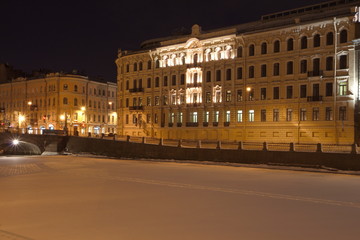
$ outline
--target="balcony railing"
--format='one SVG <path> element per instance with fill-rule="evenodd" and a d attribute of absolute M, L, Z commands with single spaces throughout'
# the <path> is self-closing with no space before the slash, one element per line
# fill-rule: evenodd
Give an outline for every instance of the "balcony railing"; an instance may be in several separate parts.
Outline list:
<path fill-rule="evenodd" d="M 187 83 L 186 87 L 187 85 L 187 88 L 201 87 L 202 86 L 201 83 Z"/>
<path fill-rule="evenodd" d="M 219 123 L 217 122 L 213 122 L 213 126 L 216 127 L 217 127 Z"/>
<path fill-rule="evenodd" d="M 209 122 L 203 122 L 203 126 L 206 127 L 210 126 L 209 125 Z"/>
<path fill-rule="evenodd" d="M 322 101 L 322 96 L 308 96 L 307 98 L 307 102 L 311 102 Z"/>
<path fill-rule="evenodd" d="M 186 127 L 198 127 L 199 123 L 198 125 L 198 122 L 186 122 Z"/>
<path fill-rule="evenodd" d="M 144 109 L 144 107 L 142 106 L 131 106 L 130 105 L 129 110 L 139 110 L 143 111 Z"/>
<path fill-rule="evenodd" d="M 174 123 L 168 123 L 168 127 L 173 127 Z"/>
<path fill-rule="evenodd" d="M 310 77 L 323 76 L 323 71 L 321 70 L 317 71 L 308 71 L 308 77 Z"/>
<path fill-rule="evenodd" d="M 224 127 L 229 127 L 230 126 L 230 122 L 224 122 Z"/>
<path fill-rule="evenodd" d="M 130 91 L 128 92 L 133 93 L 140 92 L 144 92 L 144 88 L 133 88 L 128 90 Z"/>
<path fill-rule="evenodd" d="M 177 127 L 182 127 L 182 123 L 178 122 L 180 123 L 177 123 Z"/>

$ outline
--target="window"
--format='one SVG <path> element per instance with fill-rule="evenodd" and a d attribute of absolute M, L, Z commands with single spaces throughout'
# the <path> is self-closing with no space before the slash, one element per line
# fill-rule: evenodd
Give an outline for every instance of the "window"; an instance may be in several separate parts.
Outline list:
<path fill-rule="evenodd" d="M 193 63 L 196 64 L 198 63 L 198 54 L 194 54 L 193 59 Z"/>
<path fill-rule="evenodd" d="M 78 106 L 78 99 L 76 98 L 74 98 L 74 106 Z"/>
<path fill-rule="evenodd" d="M 347 30 L 342 30 L 340 33 L 340 43 L 346 43 L 348 41 L 347 38 Z"/>
<path fill-rule="evenodd" d="M 159 77 L 156 77 L 155 80 L 155 87 L 159 87 Z"/>
<path fill-rule="evenodd" d="M 288 108 L 286 114 L 286 121 L 292 121 L 292 117 L 293 111 L 291 108 Z"/>
<path fill-rule="evenodd" d="M 214 122 L 219 122 L 219 111 L 215 111 L 214 114 Z"/>
<path fill-rule="evenodd" d="M 134 63 L 133 66 L 133 71 L 137 71 L 137 63 Z"/>
<path fill-rule="evenodd" d="M 339 68 L 342 69 L 347 69 L 347 55 L 341 55 L 339 59 Z"/>
<path fill-rule="evenodd" d="M 163 105 L 166 105 L 164 106 L 168 105 L 168 97 L 169 96 L 165 95 L 163 97 Z M 196 103 L 196 100 L 195 101 Z"/>
<path fill-rule="evenodd" d="M 334 41 L 334 36 L 333 32 L 329 32 L 328 34 L 327 32 L 326 39 L 326 45 L 333 45 Z"/>
<path fill-rule="evenodd" d="M 242 90 L 237 90 L 237 100 L 238 102 L 242 101 Z"/>
<path fill-rule="evenodd" d="M 147 81 L 147 88 L 151 88 L 151 78 L 148 78 Z"/>
<path fill-rule="evenodd" d="M 261 93 L 261 100 L 266 100 L 266 88 L 261 88 L 260 95 Z"/>
<path fill-rule="evenodd" d="M 319 90 L 320 86 L 319 84 L 313 84 L 313 92 L 312 96 L 317 97 L 320 95 L 320 88 Z"/>
<path fill-rule="evenodd" d="M 242 79 L 243 77 L 243 71 L 242 67 L 238 67 L 237 70 L 237 79 Z"/>
<path fill-rule="evenodd" d="M 249 92 L 248 98 L 249 96 L 248 100 L 251 101 L 255 100 L 254 97 L 254 88 L 251 88 Z"/>
<path fill-rule="evenodd" d="M 333 57 L 327 57 L 326 60 L 326 70 L 329 71 L 333 70 L 333 66 L 334 60 L 333 62 Z"/>
<path fill-rule="evenodd" d="M 273 68 L 273 75 L 275 76 L 279 76 L 280 70 L 280 64 L 278 63 L 274 63 Z"/>
<path fill-rule="evenodd" d="M 292 38 L 291 38 L 287 40 L 287 51 L 291 51 L 294 49 L 293 45 L 294 47 L 294 43 L 292 42 L 294 42 Z"/>
<path fill-rule="evenodd" d="M 293 74 L 293 61 L 289 61 L 288 63 L 287 61 L 287 73 L 288 75 Z"/>
<path fill-rule="evenodd" d="M 311 120 L 315 121 L 319 121 L 319 108 L 318 107 L 314 107 L 313 110 L 313 119 Z"/>
<path fill-rule="evenodd" d="M 306 109 L 302 108 L 300 110 L 300 121 L 306 121 Z"/>
<path fill-rule="evenodd" d="M 267 54 L 267 42 L 266 44 L 265 42 L 261 44 L 261 54 Z"/>
<path fill-rule="evenodd" d="M 155 98 L 154 102 L 156 106 L 160 105 L 159 96 L 155 96 Z"/>
<path fill-rule="evenodd" d="M 127 80 L 126 83 L 126 90 L 129 90 L 129 80 Z M 96 95 L 96 91 L 94 88 L 94 95 Z"/>
<path fill-rule="evenodd" d="M 304 35 L 301 39 L 301 49 L 306 49 L 307 47 L 307 37 L 305 36 Z"/>
<path fill-rule="evenodd" d="M 207 71 L 206 74 L 206 82 L 211 82 L 211 71 Z"/>
<path fill-rule="evenodd" d="M 151 119 L 151 115 L 149 114 L 147 114 L 146 117 L 146 123 L 150 123 Z"/>
<path fill-rule="evenodd" d="M 237 49 L 237 56 L 238 58 L 242 57 L 242 54 L 243 50 L 242 46 L 239 46 Z"/>
<path fill-rule="evenodd" d="M 301 60 L 300 65 L 300 73 L 307 73 L 307 60 Z"/>
<path fill-rule="evenodd" d="M 206 111 L 204 114 L 204 122 L 207 123 L 209 122 L 209 111 Z"/>
<path fill-rule="evenodd" d="M 333 94 L 333 83 L 329 82 L 331 83 L 326 83 L 326 96 L 332 96 Z"/>
<path fill-rule="evenodd" d="M 147 68 L 149 71 L 152 67 L 152 63 L 150 59 L 147 63 Z"/>
<path fill-rule="evenodd" d="M 68 100 L 65 96 L 63 99 L 63 104 L 66 105 L 68 104 Z M 49 103 L 50 103 L 50 102 L 49 101 Z"/>
<path fill-rule="evenodd" d="M 287 86 L 286 91 L 286 98 L 289 99 L 293 98 L 293 86 Z"/>
<path fill-rule="evenodd" d="M 78 86 L 76 85 L 74 85 L 74 92 L 77 92 L 78 90 Z"/>
<path fill-rule="evenodd" d="M 227 91 L 226 92 L 226 102 L 231 102 L 231 91 L 229 90 Z"/>
<path fill-rule="evenodd" d="M 346 120 L 346 107 L 344 106 L 340 106 L 339 109 L 339 120 L 343 120 L 342 121 Z"/>
<path fill-rule="evenodd" d="M 265 122 L 266 120 L 266 111 L 267 110 L 263 109 L 261 111 L 261 120 L 260 118 L 261 122 Z"/>
<path fill-rule="evenodd" d="M 307 85 L 301 85 L 300 88 L 300 98 L 306 98 L 307 96 Z"/>
<path fill-rule="evenodd" d="M 332 121 L 333 119 L 333 114 L 332 109 L 331 107 L 327 107 L 325 108 L 326 112 L 325 117 L 326 121 Z"/>
<path fill-rule="evenodd" d="M 339 85 L 339 95 L 342 96 L 347 95 L 347 82 L 340 82 Z"/>
<path fill-rule="evenodd" d="M 249 122 L 254 122 L 254 110 L 249 110 L 248 115 L 249 113 Z"/>
<path fill-rule="evenodd" d="M 231 69 L 227 69 L 226 72 L 226 80 L 231 80 L 232 78 Z"/>
<path fill-rule="evenodd" d="M 133 98 L 133 106 L 137 106 L 137 98 Z"/>
<path fill-rule="evenodd" d="M 129 72 L 130 71 L 130 67 L 128 63 L 126 66 L 126 72 Z"/>
<path fill-rule="evenodd" d="M 129 100 L 130 99 L 126 98 L 126 107 L 129 107 Z M 94 108 L 96 108 L 96 105 L 94 101 Z"/>
<path fill-rule="evenodd" d="M 216 81 L 221 81 L 221 70 L 216 70 Z"/>
<path fill-rule="evenodd" d="M 181 74 L 180 79 L 180 85 L 184 85 L 185 83 L 185 74 Z"/>
<path fill-rule="evenodd" d="M 320 60 L 319 58 L 315 58 L 314 60 L 313 58 L 313 76 L 320 76 Z"/>
<path fill-rule="evenodd" d="M 231 112 L 230 111 L 226 111 L 225 116 L 225 122 L 230 122 L 231 118 Z"/>
<path fill-rule="evenodd" d="M 278 122 L 279 120 L 279 109 L 274 109 L 273 112 L 273 120 L 274 122 Z"/>
<path fill-rule="evenodd" d="M 147 103 L 146 104 L 147 106 L 151 106 L 151 98 L 149 95 L 147 98 Z"/>
<path fill-rule="evenodd" d="M 274 43 L 274 53 L 276 53 L 280 52 L 280 41 L 278 40 L 277 39 Z"/>
<path fill-rule="evenodd" d="M 254 44 L 250 44 L 252 45 L 249 45 L 249 56 L 254 56 L 255 52 L 255 48 Z"/>
<path fill-rule="evenodd" d="M 243 114 L 242 110 L 238 110 L 237 113 L 237 122 L 242 122 L 243 120 Z"/>
<path fill-rule="evenodd" d="M 261 77 L 266 77 L 267 73 L 267 68 L 266 64 L 262 64 L 264 65 L 261 65 Z"/>
<path fill-rule="evenodd" d="M 279 99 L 279 87 L 274 87 L 273 90 L 273 99 Z"/>
<path fill-rule="evenodd" d="M 141 62 L 139 62 L 139 71 L 142 71 L 143 69 L 143 63 Z"/>
<path fill-rule="evenodd" d="M 157 59 L 155 62 L 155 68 L 159 68 L 160 66 L 160 61 Z"/>
<path fill-rule="evenodd" d="M 175 86 L 176 84 L 176 75 L 172 75 L 172 85 Z"/>
<path fill-rule="evenodd" d="M 168 86 L 168 77 L 166 76 L 164 76 L 163 81 L 163 86 Z"/>
<path fill-rule="evenodd" d="M 255 73 L 254 66 L 250 66 L 249 69 L 249 78 L 254 78 L 254 73 L 255 75 L 254 71 Z"/>
<path fill-rule="evenodd" d="M 317 35 L 314 35 L 313 40 L 313 46 L 316 47 L 320 47 L 321 43 L 321 39 L 319 34 L 315 34 Z"/>
<path fill-rule="evenodd" d="M 178 115 L 178 123 L 182 123 L 183 121 L 183 114 L 181 111 Z"/>
<path fill-rule="evenodd" d="M 66 84 L 63 85 L 63 90 L 68 90 L 68 85 Z"/>
<path fill-rule="evenodd" d="M 205 97 L 206 104 L 207 103 L 211 103 L 211 92 L 206 92 Z"/>

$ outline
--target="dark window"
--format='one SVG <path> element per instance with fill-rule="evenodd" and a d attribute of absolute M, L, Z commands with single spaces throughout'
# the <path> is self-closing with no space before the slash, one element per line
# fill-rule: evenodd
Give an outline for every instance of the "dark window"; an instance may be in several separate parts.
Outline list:
<path fill-rule="evenodd" d="M 128 63 L 126 66 L 126 72 L 129 72 L 130 71 L 130 67 Z"/>
<path fill-rule="evenodd" d="M 306 98 L 307 96 L 307 85 L 301 85 L 300 88 L 300 98 Z"/>
<path fill-rule="evenodd" d="M 206 74 L 206 82 L 211 82 L 211 71 L 207 71 Z"/>
<path fill-rule="evenodd" d="M 163 86 L 168 86 L 168 77 L 166 76 L 164 76 L 163 81 Z"/>
<path fill-rule="evenodd" d="M 198 61 L 198 54 L 194 54 L 193 58 L 193 62 L 195 65 Z"/>
<path fill-rule="evenodd" d="M 320 88 L 319 90 L 319 84 L 313 84 L 313 92 L 312 96 L 317 97 L 320 95 L 320 90 L 319 92 Z"/>
<path fill-rule="evenodd" d="M 126 90 L 129 90 L 129 81 L 127 79 L 126 84 Z M 94 88 L 94 93 L 97 93 L 95 91 L 95 90 Z M 95 95 L 96 95 L 96 94 L 95 94 Z"/>
<path fill-rule="evenodd" d="M 255 47 L 252 43 L 249 47 L 249 56 L 254 56 L 255 52 Z"/>
<path fill-rule="evenodd" d="M 243 77 L 243 71 L 242 67 L 238 67 L 237 70 L 237 79 L 242 79 Z"/>
<path fill-rule="evenodd" d="M 159 82 L 159 77 L 156 77 L 155 80 L 155 87 L 159 87 L 160 83 L 159 85 L 160 80 Z"/>
<path fill-rule="evenodd" d="M 254 78 L 254 74 L 255 70 L 254 71 L 254 66 L 250 66 L 249 69 L 249 78 Z"/>
<path fill-rule="evenodd" d="M 280 72 L 280 64 L 278 63 L 274 63 L 273 68 L 273 75 L 275 76 L 279 76 Z"/>
<path fill-rule="evenodd" d="M 262 64 L 264 65 L 261 65 L 261 77 L 266 77 L 267 73 L 267 68 L 266 64 Z"/>
<path fill-rule="evenodd" d="M 293 74 L 293 63 L 294 62 L 291 61 L 287 62 L 287 74 Z"/>
<path fill-rule="evenodd" d="M 134 63 L 133 67 L 133 71 L 137 71 L 137 63 Z"/>
<path fill-rule="evenodd" d="M 142 87 L 143 83 L 142 85 L 142 79 L 139 79 L 139 84 L 138 85 L 140 86 L 137 86 L 141 89 L 143 86 Z"/>
<path fill-rule="evenodd" d="M 176 84 L 176 75 L 172 75 L 172 85 L 175 86 Z"/>
<path fill-rule="evenodd" d="M 181 74 L 180 79 L 180 84 L 183 85 L 185 84 L 185 74 Z"/>
<path fill-rule="evenodd" d="M 221 81 L 221 70 L 216 70 L 216 81 Z"/>
<path fill-rule="evenodd" d="M 134 79 L 133 82 L 133 88 L 136 89 L 137 87 L 137 80 Z"/>
<path fill-rule="evenodd" d="M 347 41 L 347 30 L 342 30 L 340 33 L 340 43 L 346 43 Z"/>
<path fill-rule="evenodd" d="M 239 46 L 237 49 L 237 57 L 240 57 L 238 58 L 242 57 L 242 54 L 243 50 L 242 46 Z"/>
<path fill-rule="evenodd" d="M 313 76 L 319 76 L 320 74 L 320 60 L 319 58 L 315 58 L 314 60 L 313 58 Z"/>
<path fill-rule="evenodd" d="M 307 60 L 301 60 L 300 65 L 300 73 L 306 73 L 307 71 Z"/>
<path fill-rule="evenodd" d="M 347 69 L 347 55 L 341 55 L 339 61 L 339 68 L 342 69 Z"/>
<path fill-rule="evenodd" d="M 280 41 L 278 40 L 277 39 L 274 43 L 274 53 L 276 53 L 280 52 Z"/>
<path fill-rule="evenodd" d="M 326 60 L 326 70 L 329 71 L 333 70 L 333 64 L 334 60 L 333 62 L 333 57 L 327 57 Z"/>
<path fill-rule="evenodd" d="M 226 80 L 231 80 L 232 78 L 231 69 L 227 69 L 226 72 Z"/>
<path fill-rule="evenodd" d="M 326 83 L 326 96 L 332 96 L 333 94 L 333 83 Z"/>
<path fill-rule="evenodd" d="M 194 73 L 193 81 L 195 85 L 196 84 L 198 80 L 198 73 Z"/>
<path fill-rule="evenodd" d="M 267 54 L 267 42 L 266 44 L 265 42 L 261 44 L 261 54 Z"/>
<path fill-rule="evenodd" d="M 155 68 L 159 68 L 160 66 L 160 61 L 157 59 L 155 63 Z"/>
<path fill-rule="evenodd" d="M 292 51 L 294 48 L 294 40 L 291 38 L 287 40 L 287 49 L 288 51 Z"/>
<path fill-rule="evenodd" d="M 266 100 L 266 88 L 261 88 L 261 93 L 260 91 L 261 96 L 261 100 Z"/>
<path fill-rule="evenodd" d="M 139 71 L 142 71 L 143 69 L 143 63 L 141 61 L 139 64 Z"/>
<path fill-rule="evenodd" d="M 147 64 L 147 68 L 149 71 L 152 67 L 152 63 L 150 59 Z"/>
<path fill-rule="evenodd" d="M 237 100 L 238 102 L 242 101 L 242 90 L 237 90 Z"/>
<path fill-rule="evenodd" d="M 339 120 L 346 120 L 346 107 L 345 106 L 341 106 L 340 108 L 339 106 Z"/>
<path fill-rule="evenodd" d="M 273 90 L 273 99 L 279 99 L 279 87 L 274 87 Z"/>
<path fill-rule="evenodd" d="M 286 91 L 287 89 L 286 95 L 287 99 L 289 99 L 293 98 L 293 86 L 287 86 L 287 87 Z"/>
<path fill-rule="evenodd" d="M 334 36 L 333 32 L 329 32 L 328 34 L 327 32 L 326 39 L 326 44 L 329 45 L 333 45 L 334 41 Z"/>
<path fill-rule="evenodd" d="M 301 49 L 306 49 L 307 47 L 307 37 L 305 36 L 304 35 L 301 39 Z"/>
<path fill-rule="evenodd" d="M 261 122 L 265 122 L 266 120 L 266 111 L 267 110 L 263 109 L 261 111 Z"/>
<path fill-rule="evenodd" d="M 151 78 L 148 78 L 147 81 L 147 88 L 151 88 Z"/>
<path fill-rule="evenodd" d="M 313 46 L 316 47 L 320 47 L 321 42 L 320 37 L 320 35 L 318 34 L 316 34 L 313 39 Z"/>

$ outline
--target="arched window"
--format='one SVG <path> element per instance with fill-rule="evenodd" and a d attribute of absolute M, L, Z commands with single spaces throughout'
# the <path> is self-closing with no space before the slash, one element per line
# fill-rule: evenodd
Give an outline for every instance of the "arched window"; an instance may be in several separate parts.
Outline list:
<path fill-rule="evenodd" d="M 74 85 L 74 92 L 77 92 L 78 90 L 78 86 L 76 85 Z"/>
<path fill-rule="evenodd" d="M 261 44 L 261 54 L 267 54 L 267 42 L 266 44 L 265 42 Z"/>
<path fill-rule="evenodd" d="M 133 71 L 137 71 L 137 63 L 134 63 L 133 66 Z"/>
<path fill-rule="evenodd" d="M 334 36 L 333 32 L 329 32 L 328 34 L 327 32 L 326 39 L 326 45 L 333 45 L 334 40 Z"/>
<path fill-rule="evenodd" d="M 254 56 L 255 52 L 255 48 L 254 44 L 250 44 L 252 45 L 249 45 L 249 56 Z"/>
<path fill-rule="evenodd" d="M 316 47 L 320 47 L 321 42 L 320 38 L 320 34 L 316 34 L 315 36 L 314 34 L 313 42 L 313 46 Z"/>
<path fill-rule="evenodd" d="M 242 53 L 243 55 L 243 50 L 242 46 L 239 46 L 237 49 L 237 57 L 239 58 L 243 56 Z"/>
<path fill-rule="evenodd" d="M 340 43 L 346 43 L 348 41 L 347 38 L 347 29 L 346 31 L 345 29 L 341 31 L 340 34 Z"/>
<path fill-rule="evenodd" d="M 160 66 L 160 62 L 158 58 L 155 63 L 155 68 L 159 68 Z"/>
<path fill-rule="evenodd" d="M 68 90 L 68 85 L 66 84 L 63 85 L 63 90 Z"/>
<path fill-rule="evenodd" d="M 68 100 L 65 96 L 63 99 L 63 104 L 66 105 L 68 104 Z"/>
<path fill-rule="evenodd" d="M 287 74 L 293 74 L 293 63 L 294 62 L 291 61 L 287 62 Z"/>
<path fill-rule="evenodd" d="M 307 37 L 305 36 L 304 35 L 301 39 L 301 49 L 306 49 L 307 47 Z"/>
<path fill-rule="evenodd" d="M 288 51 L 292 51 L 294 48 L 294 42 L 293 38 L 291 38 L 287 40 L 287 49 Z"/>
<path fill-rule="evenodd" d="M 139 62 L 139 71 L 142 71 L 143 69 L 143 63 L 141 62 Z"/>
<path fill-rule="evenodd" d="M 147 63 L 147 68 L 149 71 L 152 67 L 152 63 L 150 59 Z"/>
<path fill-rule="evenodd" d="M 130 67 L 128 63 L 126 66 L 126 72 L 129 72 L 130 71 Z"/>
<path fill-rule="evenodd" d="M 274 53 L 276 53 L 280 52 L 280 41 L 278 40 L 277 39 L 274 43 Z"/>

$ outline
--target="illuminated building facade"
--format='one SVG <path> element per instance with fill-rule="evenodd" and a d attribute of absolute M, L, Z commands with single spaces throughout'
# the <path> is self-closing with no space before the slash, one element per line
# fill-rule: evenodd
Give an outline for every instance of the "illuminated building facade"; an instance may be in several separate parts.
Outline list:
<path fill-rule="evenodd" d="M 116 83 L 105 83 L 89 80 L 88 77 L 72 74 L 52 73 L 44 76 L 30 79 L 24 78 L 18 78 L 6 83 L 0 84 L 0 107 L 1 111 L 0 118 L 2 128 L 15 131 L 19 128 L 32 133 L 41 133 L 41 129 L 53 129 L 60 130 L 67 128 L 69 132 L 75 134 L 76 131 L 81 135 L 108 133 L 116 133 L 117 120 L 116 105 L 116 94 L 117 88 Z"/>
<path fill-rule="evenodd" d="M 359 141 L 358 123 L 359 83 L 359 35 L 358 0 L 324 2 L 325 3 L 263 16 L 260 21 L 205 32 L 197 25 L 193 25 L 191 34 L 151 40 L 144 42 L 140 50 L 131 52 L 120 50 L 116 61 L 118 72 L 119 120 L 118 131 L 123 135 L 161 137 L 167 139 L 200 139 L 234 141 L 267 142 L 321 143 L 348 144 Z"/>

